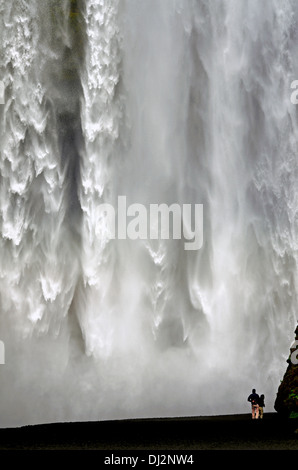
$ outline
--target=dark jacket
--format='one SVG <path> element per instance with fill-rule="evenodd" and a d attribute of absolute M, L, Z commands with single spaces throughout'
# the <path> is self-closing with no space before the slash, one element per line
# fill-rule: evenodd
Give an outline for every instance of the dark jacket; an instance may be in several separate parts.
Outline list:
<path fill-rule="evenodd" d="M 265 407 L 264 398 L 265 397 L 259 397 L 258 403 L 260 407 Z"/>
<path fill-rule="evenodd" d="M 253 393 L 249 395 L 248 400 L 252 405 L 256 405 L 259 404 L 259 395 L 257 393 Z"/>

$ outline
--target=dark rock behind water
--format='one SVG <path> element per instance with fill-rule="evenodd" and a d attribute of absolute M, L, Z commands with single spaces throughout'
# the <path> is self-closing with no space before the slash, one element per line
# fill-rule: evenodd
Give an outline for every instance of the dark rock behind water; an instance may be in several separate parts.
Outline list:
<path fill-rule="evenodd" d="M 287 361 L 288 362 L 288 366 L 283 379 L 279 387 L 275 403 L 275 408 L 279 413 L 291 418 L 296 418 L 298 422 L 298 369 L 297 358 L 298 352 L 297 343 L 294 343 L 295 347 L 294 345 L 290 350 L 290 355 Z M 295 341 L 298 341 L 298 325 L 295 331 Z"/>

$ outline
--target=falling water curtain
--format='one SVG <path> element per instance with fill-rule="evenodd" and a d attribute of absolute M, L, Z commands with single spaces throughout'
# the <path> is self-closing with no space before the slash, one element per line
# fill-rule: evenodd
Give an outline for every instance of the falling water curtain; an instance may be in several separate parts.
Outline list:
<path fill-rule="evenodd" d="M 298 78 L 297 38 L 298 3 L 294 0 L 76 0 L 16 0 L 12 2 L 0 0 L 0 77 L 3 94 L 0 117 L 0 341 L 5 350 L 5 364 L 0 364 L 0 426 L 8 426 L 54 421 L 114 419 L 129 417 L 200 415 L 247 412 L 246 396 L 255 385 L 266 395 L 268 412 L 272 407 L 297 319 L 297 209 L 298 205 L 297 160 L 297 109 L 291 100 L 291 83 Z M 197 250 L 186 250 L 184 237 L 111 238 L 111 225 L 102 207 L 117 207 L 118 196 L 125 197 L 127 207 L 182 204 L 203 205 L 203 243 Z"/>

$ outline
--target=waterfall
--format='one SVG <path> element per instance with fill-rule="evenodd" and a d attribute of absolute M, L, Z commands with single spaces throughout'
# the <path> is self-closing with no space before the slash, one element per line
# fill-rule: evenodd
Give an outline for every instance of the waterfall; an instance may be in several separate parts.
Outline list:
<path fill-rule="evenodd" d="M 4 89 L 4 104 L 0 104 L 0 192 L 0 339 L 5 348 L 5 364 L 0 364 L 0 422 L 2 427 L 45 422 L 167 416 L 206 415 L 249 412 L 247 397 L 253 387 L 266 396 L 266 411 L 272 410 L 297 320 L 297 261 L 298 219 L 297 108 L 291 101 L 291 82 L 298 78 L 297 35 L 298 4 L 291 0 L 217 0 L 63 0 L 59 1 L 17 0 L 11 3 L 0 0 L 0 79 Z M 125 196 L 127 204 L 203 205 L 203 244 L 198 250 L 185 250 L 184 239 L 111 238 L 109 224 L 102 211 L 103 203 L 116 207 L 119 196 Z"/>

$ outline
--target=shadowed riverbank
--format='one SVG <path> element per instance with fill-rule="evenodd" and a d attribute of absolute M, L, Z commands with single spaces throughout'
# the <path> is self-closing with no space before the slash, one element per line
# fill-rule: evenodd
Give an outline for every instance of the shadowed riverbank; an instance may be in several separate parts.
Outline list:
<path fill-rule="evenodd" d="M 29 426 L 17 428 L 0 429 L 0 450 L 117 450 L 121 451 L 132 450 L 263 450 L 298 450 L 298 433 L 294 433 L 298 425 L 297 420 L 289 420 L 281 418 L 277 413 L 267 413 L 263 420 L 253 421 L 249 415 L 235 415 L 208 417 L 195 417 L 160 419 L 148 419 L 96 422 L 64 423 Z"/>

